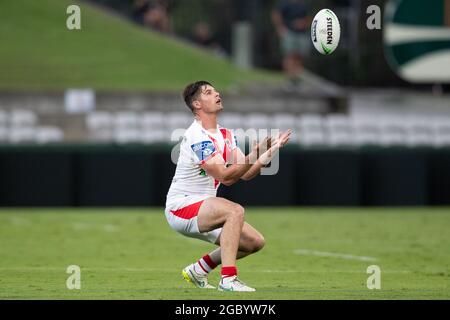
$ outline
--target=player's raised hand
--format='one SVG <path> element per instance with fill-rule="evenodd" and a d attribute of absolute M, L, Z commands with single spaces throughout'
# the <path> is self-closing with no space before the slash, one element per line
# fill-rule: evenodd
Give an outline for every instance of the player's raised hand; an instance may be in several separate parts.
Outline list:
<path fill-rule="evenodd" d="M 291 131 L 290 129 L 285 132 L 279 134 L 277 138 L 273 139 L 271 139 L 271 147 L 259 157 L 259 161 L 265 165 L 269 163 L 277 153 L 279 149 L 285 145 L 289 140 L 292 133 L 292 129 Z"/>
<path fill-rule="evenodd" d="M 269 149 L 271 148 L 272 142 L 272 137 L 265 137 L 257 146 L 258 153 L 258 157 Z"/>
<path fill-rule="evenodd" d="M 264 139 L 259 142 L 259 143 L 255 140 L 252 141 L 252 152 L 255 158 L 254 160 L 258 159 L 261 155 L 269 149 L 271 148 L 272 144 L 272 137 L 265 137 Z"/>
<path fill-rule="evenodd" d="M 279 133 L 279 134 L 276 139 L 275 138 L 272 142 L 272 151 L 275 151 L 275 149 L 278 149 L 284 146 L 289 140 L 292 133 L 292 131 L 291 129 L 287 130 L 287 131 Z"/>
<path fill-rule="evenodd" d="M 280 143 L 280 147 L 283 147 L 289 140 L 293 130 L 289 129 L 288 130 L 284 132 L 279 134 L 278 139 Z"/>

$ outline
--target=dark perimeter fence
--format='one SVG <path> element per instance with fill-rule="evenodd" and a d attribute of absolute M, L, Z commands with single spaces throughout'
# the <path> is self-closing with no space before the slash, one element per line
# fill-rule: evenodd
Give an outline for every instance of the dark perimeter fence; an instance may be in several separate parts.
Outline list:
<path fill-rule="evenodd" d="M 258 206 L 409 206 L 450 205 L 450 149 L 414 148 L 307 149 L 289 145 L 280 154 L 278 174 L 270 176 L 259 176 L 248 182 L 242 181 L 230 187 L 220 186 L 218 194 L 243 205 Z M 0 148 L 0 206 L 46 206 L 69 207 L 98 206 L 163 206 L 176 167 L 171 160 L 171 147 L 166 145 L 154 146 L 121 146 L 107 145 L 75 146 L 5 146 Z"/>

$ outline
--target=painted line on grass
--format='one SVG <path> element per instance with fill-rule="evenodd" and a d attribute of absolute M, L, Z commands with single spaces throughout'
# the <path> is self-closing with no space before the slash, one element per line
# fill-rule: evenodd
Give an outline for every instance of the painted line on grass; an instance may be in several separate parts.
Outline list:
<path fill-rule="evenodd" d="M 297 270 L 279 270 L 266 269 L 262 270 L 253 270 L 250 272 L 255 273 L 299 273 L 303 274 L 332 273 L 340 273 L 359 274 L 364 273 L 365 275 L 365 270 L 336 270 L 332 269 L 328 270 L 313 271 Z M 413 271 L 407 270 L 383 270 L 383 274 L 389 273 L 394 274 L 402 274 L 413 273 Z"/>
<path fill-rule="evenodd" d="M 121 268 L 91 267 L 81 267 L 82 271 L 91 272 L 114 272 L 118 273 L 133 272 L 137 273 L 146 272 L 177 273 L 181 270 L 178 268 L 129 268 L 127 267 Z M 335 270 L 335 269 L 315 271 L 310 270 L 290 269 L 253 269 L 251 273 L 298 273 L 302 274 L 331 273 L 343 273 L 358 274 L 365 273 L 365 270 L 356 270 L 352 269 L 342 270 Z M 61 272 L 66 270 L 65 267 L 19 267 L 0 267 L 0 272 L 50 272 Z M 405 274 L 415 272 L 412 270 L 383 270 L 384 274 L 388 273 L 397 274 L 401 273 Z M 434 271 L 435 272 L 445 272 L 444 270 Z M 427 271 L 426 274 L 428 274 L 432 271 Z"/>
<path fill-rule="evenodd" d="M 88 231 L 96 230 L 100 230 L 111 233 L 120 231 L 120 227 L 117 226 L 112 224 L 92 224 L 81 222 L 71 222 L 70 225 L 74 231 L 81 231 L 90 230 Z"/>
<path fill-rule="evenodd" d="M 180 269 L 178 268 L 142 268 L 120 267 L 116 268 L 98 267 L 81 267 L 82 271 L 93 272 L 137 272 L 135 273 L 145 272 L 179 273 Z M 357 270 L 335 270 L 335 269 L 316 271 L 312 271 L 296 269 L 253 269 L 251 273 L 299 273 L 303 274 L 330 273 L 345 273 L 356 274 L 365 273 L 365 271 Z M 57 272 L 66 271 L 65 267 L 0 267 L 0 271 L 20 272 L 24 272 L 28 271 L 32 272 L 53 271 Z M 398 273 L 403 274 L 415 272 L 411 270 L 383 270 L 383 274 L 390 273 L 394 274 Z M 441 270 L 438 272 L 445 272 Z"/>
<path fill-rule="evenodd" d="M 360 256 L 349 254 L 336 253 L 332 252 L 321 251 L 306 249 L 297 249 L 293 251 L 295 254 L 300 255 L 318 256 L 323 257 L 337 258 L 349 260 L 368 261 L 372 262 L 377 261 L 377 259 L 373 257 L 365 256 Z"/>

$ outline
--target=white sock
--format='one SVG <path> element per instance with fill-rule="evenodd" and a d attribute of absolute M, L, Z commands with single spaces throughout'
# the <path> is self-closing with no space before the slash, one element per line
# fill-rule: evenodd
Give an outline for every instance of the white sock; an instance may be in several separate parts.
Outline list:
<path fill-rule="evenodd" d="M 198 274 L 205 275 L 209 274 L 212 270 L 206 262 L 201 258 L 195 263 L 194 264 L 194 269 Z"/>
<path fill-rule="evenodd" d="M 230 282 L 232 282 L 230 281 L 236 277 L 232 276 L 222 276 L 221 278 L 221 282 L 224 284 L 228 284 Z"/>

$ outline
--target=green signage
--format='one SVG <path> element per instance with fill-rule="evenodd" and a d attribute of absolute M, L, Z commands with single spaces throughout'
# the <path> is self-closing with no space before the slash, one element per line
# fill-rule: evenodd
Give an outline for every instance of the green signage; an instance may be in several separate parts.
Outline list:
<path fill-rule="evenodd" d="M 385 11 L 383 33 L 386 58 L 395 72 L 406 81 L 417 83 L 450 83 L 450 0 L 391 0 L 386 4 Z"/>

